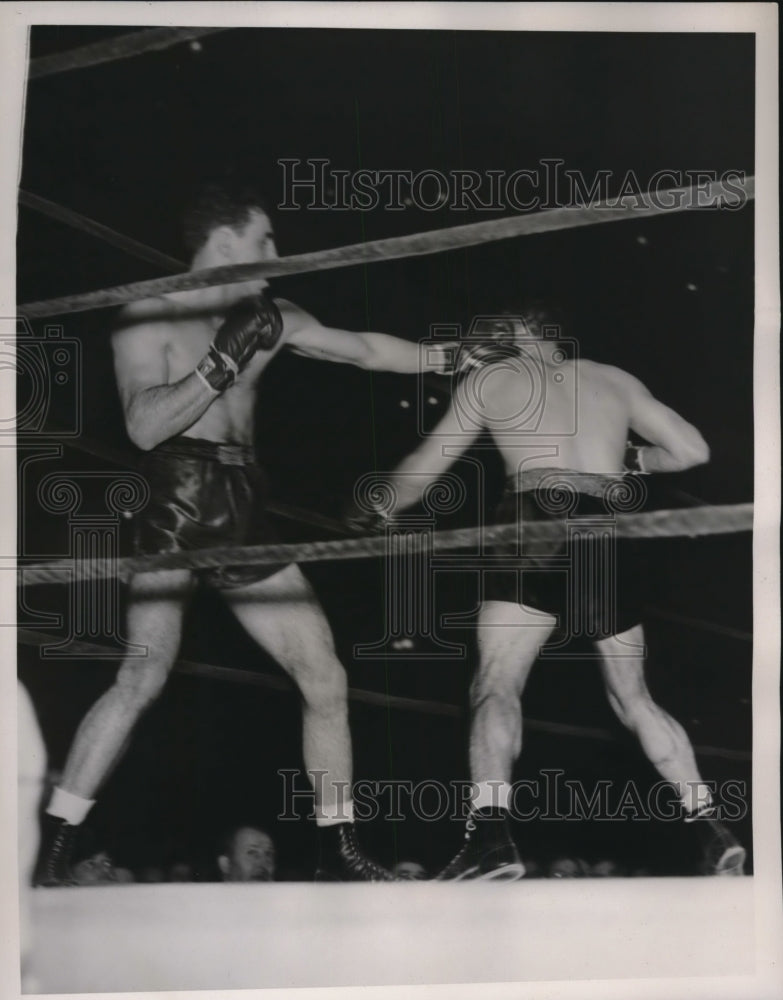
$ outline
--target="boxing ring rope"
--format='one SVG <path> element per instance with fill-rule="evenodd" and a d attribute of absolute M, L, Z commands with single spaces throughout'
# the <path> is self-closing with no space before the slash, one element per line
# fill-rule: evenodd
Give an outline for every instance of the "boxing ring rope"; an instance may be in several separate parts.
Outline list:
<path fill-rule="evenodd" d="M 753 634 L 744 630 L 676 613 L 670 610 L 654 606 L 645 606 L 645 616 L 675 624 L 683 625 L 687 627 L 694 628 L 735 639 L 739 641 L 749 643 L 753 643 Z"/>
<path fill-rule="evenodd" d="M 74 582 L 78 579 L 126 578 L 141 572 L 181 569 L 193 570 L 240 566 L 254 566 L 293 562 L 300 563 L 328 560 L 349 560 L 395 554 L 385 534 L 333 540 L 247 546 L 228 546 L 183 552 L 119 558 L 115 560 L 86 560 L 64 559 L 46 563 L 40 562 L 17 567 L 19 583 L 25 586 Z M 612 523 L 616 538 L 696 537 L 750 531 L 753 523 L 753 503 L 615 514 Z M 405 555 L 431 546 L 434 553 L 469 547 L 480 541 L 489 546 L 518 542 L 520 535 L 519 524 L 513 523 L 435 531 L 410 540 Z M 535 522 L 524 526 L 526 541 L 551 541 L 565 538 L 564 523 Z"/>
<path fill-rule="evenodd" d="M 55 220 L 96 238 L 139 259 L 146 261 L 172 273 L 179 273 L 186 268 L 186 263 L 159 251 L 70 209 L 35 194 L 20 189 L 18 195 L 19 204 L 40 214 Z"/>
<path fill-rule="evenodd" d="M 645 617 L 682 625 L 746 642 L 753 642 L 753 636 L 751 632 L 680 614 L 659 606 L 647 605 L 645 609 Z M 273 514 L 295 522 L 325 529 L 340 536 L 350 534 L 343 522 L 294 505 L 270 501 L 266 509 Z M 78 438 L 64 440 L 64 444 L 73 449 L 108 462 L 121 468 L 135 469 L 139 464 L 132 454 L 91 439 L 82 434 Z M 706 502 L 681 491 L 675 491 L 675 495 L 704 506 Z M 50 432 L 57 437 L 58 428 L 50 425 Z"/>
<path fill-rule="evenodd" d="M 178 44 L 225 31 L 230 29 L 219 27 L 204 27 L 178 28 L 159 27 L 135 32 L 122 34 L 103 41 L 31 60 L 28 73 L 28 80 L 35 80 L 68 71 L 72 71 L 166 49 Z"/>
<path fill-rule="evenodd" d="M 295 693 L 297 689 L 294 683 L 286 677 L 253 671 L 236 669 L 187 659 L 178 659 L 172 668 L 178 673 L 199 678 L 261 688 L 286 693 Z M 349 686 L 348 697 L 351 702 L 377 707 L 454 718 L 463 718 L 467 714 L 462 707 L 452 703 L 395 695 Z M 526 718 L 525 725 L 527 729 L 552 735 L 591 739 L 603 742 L 615 742 L 617 737 L 609 731 L 601 728 Z M 117 648 L 81 640 L 69 640 L 69 652 L 96 658 L 116 659 Z M 751 754 L 746 751 L 706 745 L 693 747 L 698 755 L 738 761 L 751 761 Z M 39 648 L 53 641 L 54 636 L 27 628 L 19 628 L 18 639 L 23 646 Z"/>
<path fill-rule="evenodd" d="M 681 187 L 654 193 L 642 193 L 581 207 L 564 207 L 339 247 L 255 263 L 217 267 L 23 304 L 18 307 L 20 313 L 29 319 L 57 316 L 120 305 L 177 291 L 198 289 L 236 282 L 314 272 L 368 263 L 427 255 L 500 240 L 615 222 L 641 219 L 699 208 L 720 207 L 721 199 L 728 198 L 731 205 L 740 193 L 747 200 L 754 198 L 754 177 L 749 177 L 730 185 L 715 181 L 701 188 Z M 674 204 L 663 206 L 664 198 Z"/>

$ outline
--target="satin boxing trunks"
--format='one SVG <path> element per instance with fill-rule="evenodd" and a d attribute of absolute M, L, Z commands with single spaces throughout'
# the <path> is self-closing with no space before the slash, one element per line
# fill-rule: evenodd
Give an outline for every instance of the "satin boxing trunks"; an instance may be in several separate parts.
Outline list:
<path fill-rule="evenodd" d="M 150 486 L 150 502 L 135 518 L 134 549 L 136 555 L 181 552 L 205 548 L 267 544 L 279 541 L 265 513 L 269 497 L 267 476 L 257 463 L 250 447 L 179 436 L 145 453 L 141 463 L 141 471 Z M 284 568 L 285 562 L 268 565 L 218 568 L 194 571 L 205 583 L 220 589 L 244 586 L 267 578 Z"/>
<path fill-rule="evenodd" d="M 642 564 L 636 540 L 613 538 L 610 526 L 616 514 L 638 509 L 638 505 L 627 503 L 628 492 L 623 494 L 624 476 L 615 477 L 616 490 L 578 487 L 580 476 L 564 471 L 564 477 L 572 476 L 578 488 L 562 490 L 544 486 L 544 477 L 533 475 L 509 479 L 495 515 L 497 523 L 560 523 L 564 531 L 555 540 L 525 540 L 524 528 L 520 528 L 518 552 L 525 558 L 518 568 L 510 567 L 484 571 L 484 599 L 522 604 L 557 616 L 559 629 L 567 634 L 597 639 L 623 633 L 641 621 L 642 593 Z M 631 482 L 627 489 L 639 491 Z M 626 498 L 617 503 L 617 496 Z M 599 478 L 583 476 L 584 480 Z"/>

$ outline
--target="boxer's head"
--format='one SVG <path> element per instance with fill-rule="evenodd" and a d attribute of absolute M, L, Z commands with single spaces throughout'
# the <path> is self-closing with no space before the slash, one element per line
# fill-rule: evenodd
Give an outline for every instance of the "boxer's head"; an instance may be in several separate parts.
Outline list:
<path fill-rule="evenodd" d="M 192 259 L 199 258 L 207 261 L 206 266 L 252 263 L 277 257 L 273 230 L 265 200 L 258 190 L 249 184 L 231 179 L 205 182 L 195 190 L 183 215 L 183 233 L 185 245 Z"/>
<path fill-rule="evenodd" d="M 501 316 L 505 318 L 512 329 L 515 339 L 528 340 L 541 340 L 558 337 L 562 334 L 562 321 L 557 308 L 542 300 L 534 299 L 525 299 L 515 303 L 513 302 L 501 311 Z"/>
<path fill-rule="evenodd" d="M 562 325 L 558 310 L 541 300 L 525 299 L 514 302 L 510 302 L 494 315 L 481 315 L 475 319 L 471 328 L 470 336 L 475 339 L 494 341 L 506 347 L 523 346 L 527 342 L 555 339 L 561 335 Z"/>

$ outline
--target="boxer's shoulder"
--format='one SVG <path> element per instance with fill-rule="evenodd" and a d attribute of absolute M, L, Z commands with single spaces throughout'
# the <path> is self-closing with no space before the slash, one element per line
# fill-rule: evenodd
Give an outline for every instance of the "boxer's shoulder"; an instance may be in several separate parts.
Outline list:
<path fill-rule="evenodd" d="M 161 296 L 130 303 L 123 307 L 116 317 L 112 330 L 112 341 L 115 347 L 130 342 L 143 341 L 148 344 L 156 343 L 164 348 L 184 335 L 185 327 L 193 324 L 193 318 L 189 317 L 169 297 Z"/>

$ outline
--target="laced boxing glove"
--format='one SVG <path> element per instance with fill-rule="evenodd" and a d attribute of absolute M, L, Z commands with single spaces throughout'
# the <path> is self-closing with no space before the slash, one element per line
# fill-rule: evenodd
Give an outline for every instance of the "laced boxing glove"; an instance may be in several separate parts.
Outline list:
<path fill-rule="evenodd" d="M 257 350 L 271 350 L 277 343 L 283 331 L 283 321 L 279 311 L 273 300 L 264 294 L 240 300 L 230 308 L 207 353 L 195 369 L 196 373 L 213 392 L 220 393 L 233 384 L 237 376 L 246 366 Z"/>
<path fill-rule="evenodd" d="M 478 329 L 464 340 L 444 341 L 439 345 L 442 360 L 437 374 L 450 375 L 461 375 L 473 369 L 480 369 L 489 364 L 505 360 L 519 355 L 520 347 L 515 336 L 516 324 L 511 320 L 498 317 L 489 321 L 483 321 Z"/>
<path fill-rule="evenodd" d="M 498 341 L 487 340 L 475 342 L 466 341 L 444 342 L 441 346 L 443 361 L 437 373 L 444 375 L 461 375 L 473 369 L 480 369 L 492 363 L 498 362 L 518 355 L 519 351 L 513 343 Z"/>
<path fill-rule="evenodd" d="M 462 374 L 473 369 L 480 369 L 490 364 L 500 362 L 513 357 L 517 357 L 519 353 L 513 344 L 489 341 L 481 343 L 464 345 L 457 359 L 457 373 Z"/>

